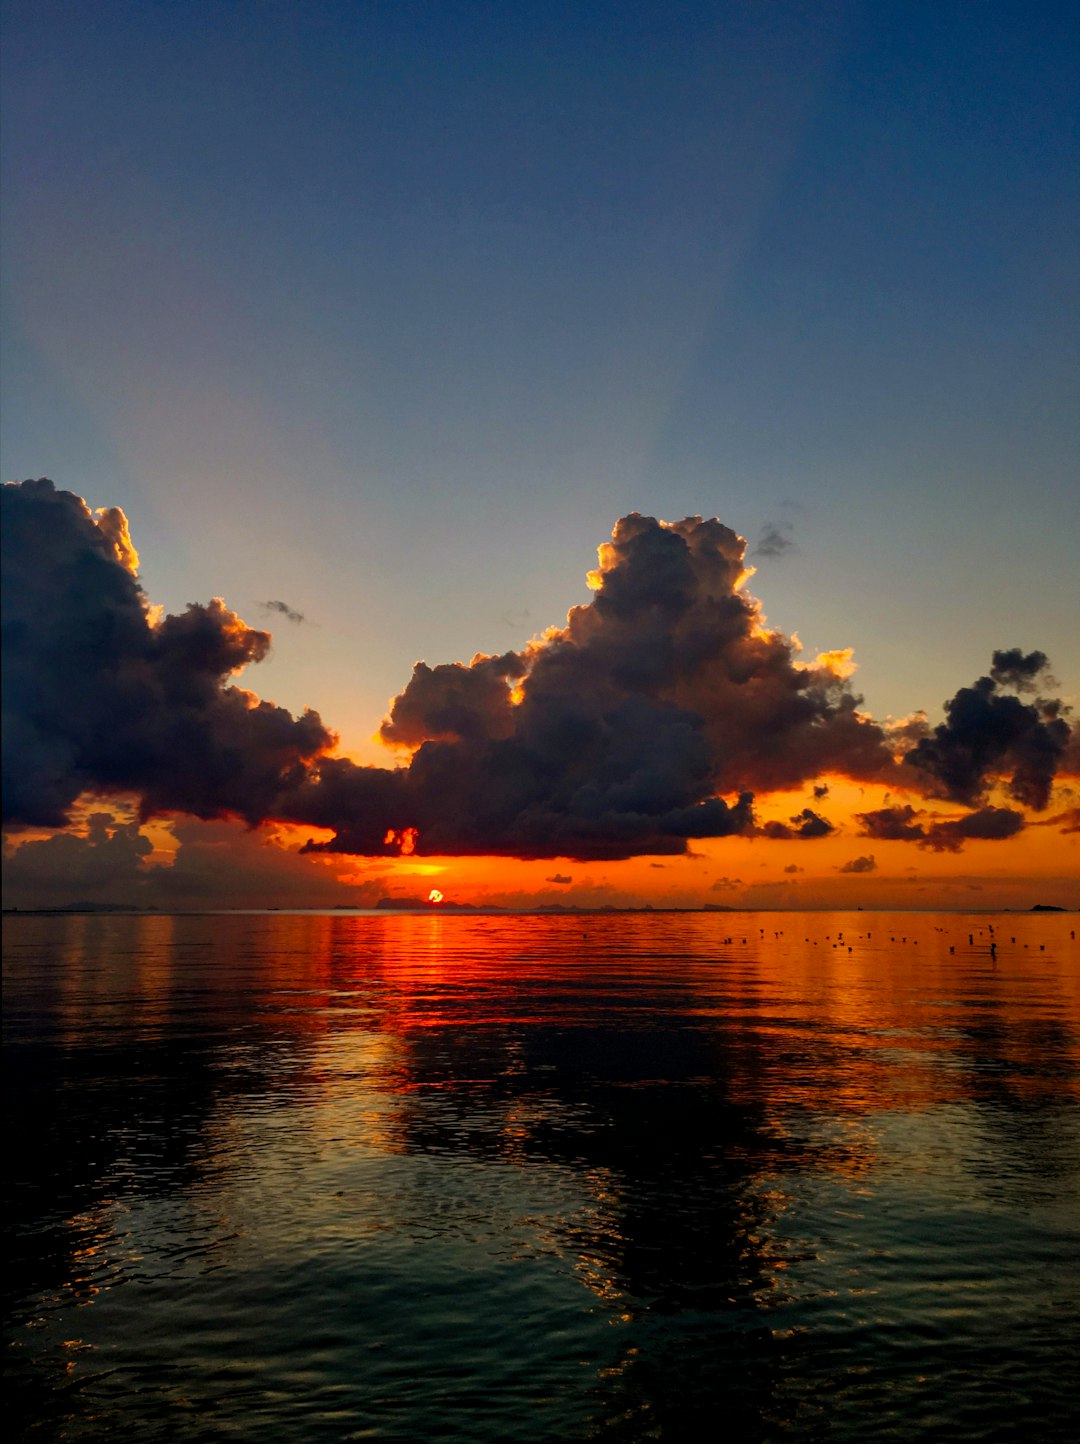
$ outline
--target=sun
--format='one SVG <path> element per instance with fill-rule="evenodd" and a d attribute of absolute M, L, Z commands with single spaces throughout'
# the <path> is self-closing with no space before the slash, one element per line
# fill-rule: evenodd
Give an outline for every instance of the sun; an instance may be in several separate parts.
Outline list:
<path fill-rule="evenodd" d="M 428 901 L 432 904 L 440 904 L 443 900 L 443 893 L 434 887 L 429 894 Z"/>

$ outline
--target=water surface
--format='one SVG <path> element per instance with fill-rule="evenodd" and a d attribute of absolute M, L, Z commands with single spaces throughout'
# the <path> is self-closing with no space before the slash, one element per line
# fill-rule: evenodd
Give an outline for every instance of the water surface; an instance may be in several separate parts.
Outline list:
<path fill-rule="evenodd" d="M 1075 915 L 762 914 L 561 916 L 270 915 L 5 917 L 5 1038 L 11 1119 L 6 1357 L 9 1398 L 20 1437 L 80 1440 L 545 1440 L 1070 1439 L 1080 1426 L 1075 1380 L 1080 1347 L 1080 972 Z"/>

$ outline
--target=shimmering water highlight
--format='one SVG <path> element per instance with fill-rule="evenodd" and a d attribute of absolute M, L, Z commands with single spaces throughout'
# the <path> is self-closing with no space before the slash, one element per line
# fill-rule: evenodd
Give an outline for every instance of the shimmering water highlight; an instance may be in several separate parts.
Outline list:
<path fill-rule="evenodd" d="M 28 1439 L 398 1440 L 998 1439 L 1071 1437 L 1079 1420 L 1074 1379 L 1080 1339 L 1080 968 L 1074 916 L 855 914 L 589 916 L 291 915 L 5 917 L 5 1029 L 11 1115 L 7 1371 L 18 1431 Z"/>

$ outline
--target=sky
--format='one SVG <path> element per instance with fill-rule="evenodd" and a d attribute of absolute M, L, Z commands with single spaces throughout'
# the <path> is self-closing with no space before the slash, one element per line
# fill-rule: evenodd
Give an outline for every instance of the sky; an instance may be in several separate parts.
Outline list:
<path fill-rule="evenodd" d="M 1066 7 L 1011 4 L 335 4 L 35 4 L 4 4 L 2 474 L 7 483 L 46 476 L 90 510 L 23 494 L 4 606 L 22 652 L 5 675 L 5 798 L 12 795 L 4 903 L 27 906 L 93 898 L 161 906 L 366 903 L 441 889 L 448 901 L 574 904 L 972 906 L 1080 905 L 1080 849 L 1069 707 L 1080 705 L 1077 542 L 1078 25 Z M 1054 763 L 1046 797 L 1015 771 L 1024 748 Z M 242 722 L 251 766 L 210 756 Z M 459 682 L 469 693 L 464 735 L 439 712 Z M 748 698 L 787 690 L 803 708 L 795 720 Z M 591 592 L 585 577 L 620 526 L 609 568 Z M 241 716 L 234 683 L 277 706 Z M 995 652 L 1041 662 L 994 678 Z M 981 741 L 959 736 L 973 702 L 983 704 Z M 68 586 L 77 558 L 96 567 L 89 592 Z M 127 618 L 103 662 L 104 616 Z M 628 657 L 651 657 L 660 671 L 628 679 Z M 555 706 L 586 730 L 554 738 Z M 322 766 L 332 747 L 362 773 Z M 450 824 L 451 797 L 473 828 Z M 682 525 L 718 517 L 724 533 Z"/>

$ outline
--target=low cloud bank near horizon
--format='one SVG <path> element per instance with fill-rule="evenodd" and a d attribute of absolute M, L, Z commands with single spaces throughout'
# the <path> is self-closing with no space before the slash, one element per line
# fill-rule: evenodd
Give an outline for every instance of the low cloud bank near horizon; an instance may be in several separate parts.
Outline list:
<path fill-rule="evenodd" d="M 590 579 L 594 598 L 519 651 L 432 666 L 419 662 L 381 727 L 384 742 L 411 752 L 406 766 L 369 768 L 329 755 L 337 739 L 313 710 L 298 718 L 230 682 L 242 668 L 265 657 L 271 636 L 248 626 L 219 599 L 158 618 L 137 581 L 138 558 L 122 511 L 91 511 L 83 500 L 42 480 L 3 486 L 4 818 L 10 825 L 62 828 L 82 793 L 136 795 L 143 819 L 176 812 L 204 819 L 238 817 L 253 826 L 272 818 L 334 831 L 331 841 L 309 843 L 309 851 L 393 856 L 404 844 L 419 853 L 592 860 L 683 853 L 691 840 L 736 835 L 813 839 L 836 829 L 809 807 L 786 823 L 756 823 L 753 797 L 838 774 L 972 807 L 967 818 L 926 823 L 896 807 L 861 815 L 864 833 L 952 851 L 969 838 L 1007 838 L 1024 825 L 1022 812 L 987 806 L 988 791 L 999 782 L 1022 807 L 1043 811 L 1056 775 L 1076 771 L 1080 746 L 1060 701 L 1037 694 L 1052 684 L 1042 652 L 995 651 L 989 675 L 956 692 L 937 728 L 918 717 L 891 729 L 868 717 L 849 683 L 850 653 L 840 649 L 803 662 L 796 642 L 766 625 L 759 603 L 746 591 L 745 541 L 718 520 L 693 517 L 669 524 L 633 513 L 618 522 Z"/>
<path fill-rule="evenodd" d="M 59 831 L 12 848 L 4 858 L 4 901 L 22 909 L 91 906 L 151 908 L 166 911 L 208 907 L 249 908 L 372 907 L 387 893 L 386 883 L 374 876 L 343 881 L 327 867 L 303 856 L 280 835 L 272 822 L 248 829 L 232 821 L 174 817 L 167 824 L 176 847 L 169 857 L 154 856 L 154 845 L 135 819 L 100 810 L 80 819 L 79 830 Z"/>

